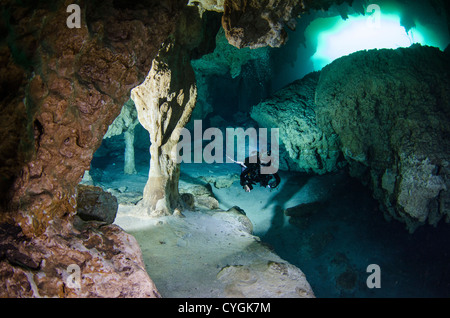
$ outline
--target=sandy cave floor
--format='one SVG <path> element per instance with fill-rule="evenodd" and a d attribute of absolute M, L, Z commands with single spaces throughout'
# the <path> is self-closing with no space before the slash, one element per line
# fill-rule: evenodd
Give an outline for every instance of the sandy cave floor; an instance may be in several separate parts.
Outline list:
<path fill-rule="evenodd" d="M 246 273 L 231 273 L 229 266 L 265 266 L 272 261 L 287 262 L 296 266 L 304 273 L 316 297 L 450 297 L 450 275 L 447 270 L 450 259 L 450 225 L 442 223 L 436 228 L 424 226 L 411 235 L 405 229 L 404 225 L 395 221 L 387 222 L 368 190 L 342 172 L 323 176 L 312 176 L 305 174 L 280 171 L 282 181 L 277 189 L 273 190 L 257 187 L 250 193 L 245 193 L 236 180 L 230 187 L 212 189 L 223 211 L 237 205 L 243 209 L 254 227 L 251 236 L 234 217 L 229 218 L 226 213 L 212 213 L 208 211 L 184 212 L 185 218 L 168 217 L 159 219 L 137 217 L 133 212 L 133 205 L 120 205 L 115 223 L 136 237 L 141 246 L 147 270 L 163 297 L 293 297 L 303 296 L 295 282 L 283 282 L 265 294 L 257 291 L 265 288 L 258 285 L 263 278 L 257 279 Z M 92 173 L 95 182 L 106 189 L 120 189 L 124 194 L 141 192 L 147 179 L 148 167 L 144 161 L 137 167 L 138 174 L 130 176 L 123 175 L 121 162 L 104 159 L 95 162 L 103 171 L 99 174 Z M 240 169 L 236 164 L 181 164 L 180 187 L 186 182 L 205 183 L 200 177 L 217 176 L 226 176 L 237 179 Z M 303 203 L 321 201 L 326 203 L 324 208 L 293 224 L 282 210 Z M 369 289 L 365 283 L 369 274 L 366 270 L 369 264 L 378 264 L 381 269 L 381 289 Z M 270 272 L 271 268 L 259 268 L 258 273 Z M 263 244 L 254 244 L 260 240 Z M 255 263 L 257 259 L 264 262 Z"/>

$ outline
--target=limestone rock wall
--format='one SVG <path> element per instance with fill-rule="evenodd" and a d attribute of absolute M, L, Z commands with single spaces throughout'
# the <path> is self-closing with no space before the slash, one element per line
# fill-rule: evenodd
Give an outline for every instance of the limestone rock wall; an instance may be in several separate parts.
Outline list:
<path fill-rule="evenodd" d="M 295 19 L 303 7 L 303 1 L 299 0 L 256 1 L 226 0 L 224 4 L 223 26 L 225 30 L 227 38 L 231 44 L 239 48 L 246 47 L 256 48 L 268 45 L 272 47 L 280 47 L 286 40 L 287 34 L 283 27 L 286 25 L 294 29 L 295 25 Z"/>
<path fill-rule="evenodd" d="M 284 27 L 295 29 L 296 25 L 296 18 L 311 10 L 327 10 L 332 4 L 341 4 L 345 2 L 352 3 L 352 0 L 255 0 L 251 1 L 241 0 L 225 0 L 223 6 L 223 12 L 222 24 L 226 34 L 229 43 L 239 48 L 247 47 L 254 48 L 268 46 L 275 47 L 279 47 L 285 43 L 288 37 Z"/>
<path fill-rule="evenodd" d="M 0 287 L 0 297 L 33 297 L 37 298 L 44 297 L 105 297 L 109 298 L 126 297 L 160 297 L 158 290 L 146 272 L 139 246 L 134 237 L 124 232 L 120 227 L 113 225 L 95 227 L 78 222 L 77 231 L 70 236 L 50 235 L 29 239 L 25 237 L 19 227 L 4 224 L 0 226 Z"/>
<path fill-rule="evenodd" d="M 337 135 L 340 140 L 343 154 L 349 165 L 350 173 L 370 186 L 376 199 L 378 199 L 388 216 L 406 222 L 408 228 L 411 232 L 418 226 L 427 222 L 435 225 L 443 217 L 450 222 L 450 183 L 449 176 L 450 144 L 449 134 L 450 104 L 450 80 L 449 55 L 436 48 L 415 45 L 409 48 L 401 48 L 394 50 L 374 50 L 358 52 L 336 60 L 322 70 L 316 92 L 316 112 L 318 126 L 329 136 Z"/>
<path fill-rule="evenodd" d="M 336 135 L 327 135 L 317 126 L 315 108 L 315 90 L 319 79 L 320 73 L 310 73 L 302 79 L 294 82 L 277 92 L 272 96 L 252 108 L 251 117 L 258 122 L 261 127 L 274 128 L 279 128 L 281 145 L 280 158 L 280 168 L 285 170 L 308 172 L 321 174 L 337 170 L 340 153 L 339 141 Z"/>
<path fill-rule="evenodd" d="M 138 296 L 157 297 L 157 291 L 143 268 L 138 243 L 117 227 L 111 226 L 94 229 L 89 224 L 78 227 L 73 224 L 76 212 L 76 188 L 109 126 L 120 112 L 122 106 L 129 98 L 129 91 L 145 78 L 161 44 L 174 29 L 179 13 L 187 1 L 168 0 L 164 1 L 149 0 L 132 3 L 121 1 L 78 1 L 81 11 L 81 28 L 67 28 L 67 7 L 73 1 L 34 1 L 28 2 L 4 0 L 1 6 L 0 78 L 1 84 L 0 95 L 0 181 L 1 187 L 0 214 L 1 234 L 0 271 L 2 296 L 16 297 L 39 296 Z M 78 293 L 70 288 L 60 267 L 64 269 L 71 264 L 80 266 L 84 281 L 82 292 Z"/>
<path fill-rule="evenodd" d="M 188 5 L 192 6 L 196 6 L 201 14 L 202 14 L 206 11 L 210 11 L 223 12 L 223 10 L 224 0 L 189 0 Z"/>
<path fill-rule="evenodd" d="M 53 219 L 64 220 L 75 212 L 74 188 L 88 168 L 93 155 L 108 127 L 119 113 L 122 105 L 128 98 L 130 89 L 137 85 L 150 69 L 151 61 L 156 54 L 160 44 L 173 29 L 176 13 L 185 3 L 173 1 L 168 6 L 154 0 L 129 8 L 115 7 L 112 1 L 102 2 L 90 1 L 79 5 L 83 11 L 81 28 L 69 29 L 66 25 L 68 1 L 62 1 L 52 6 L 45 3 L 38 3 L 38 8 L 22 7 L 12 2 L 3 8 L 4 14 L 10 16 L 7 26 L 16 38 L 10 40 L 14 45 L 7 46 L 12 54 L 4 65 L 15 79 L 17 92 L 15 96 L 8 96 L 2 100 L 2 109 L 13 108 L 13 99 L 22 111 L 11 112 L 9 116 L 2 116 L 1 120 L 7 120 L 1 129 L 2 140 L 12 140 L 4 146 L 15 148 L 4 155 L 2 166 L 9 181 L 6 200 L 9 204 L 3 208 L 13 213 L 1 213 L 0 219 L 11 217 L 30 235 L 43 233 L 49 221 Z M 26 53 L 26 60 L 19 60 Z"/>
<path fill-rule="evenodd" d="M 443 217 L 448 222 L 450 218 L 448 164 L 450 156 L 449 128 L 448 123 L 450 113 L 449 94 L 449 55 L 436 48 L 415 45 L 407 49 L 362 51 L 337 59 L 318 73 L 312 73 L 280 90 L 276 94 L 253 107 L 251 115 L 261 126 L 280 128 L 280 169 L 302 171 L 323 174 L 348 165 L 350 174 L 372 189 L 374 197 L 378 200 L 387 218 L 394 218 L 404 222 L 411 232 L 424 223 L 437 224 Z"/>

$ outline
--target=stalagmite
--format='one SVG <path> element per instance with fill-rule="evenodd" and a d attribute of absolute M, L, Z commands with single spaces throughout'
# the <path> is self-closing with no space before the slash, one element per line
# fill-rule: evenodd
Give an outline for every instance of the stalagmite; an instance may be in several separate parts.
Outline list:
<path fill-rule="evenodd" d="M 177 160 L 176 146 L 180 136 L 180 131 L 189 120 L 196 101 L 197 91 L 194 73 L 189 60 L 178 46 L 170 40 L 161 49 L 158 55 L 153 61 L 152 67 L 145 81 L 139 86 L 132 90 L 131 97 L 135 103 L 140 123 L 149 131 L 151 144 L 150 151 L 151 155 L 149 177 L 143 193 L 142 206 L 150 216 L 170 215 L 174 209 L 182 207 L 178 190 L 178 185 L 180 170 Z"/>
<path fill-rule="evenodd" d="M 137 172 L 135 167 L 134 146 L 134 139 L 135 135 L 134 134 L 135 130 L 133 128 L 132 130 L 128 130 L 124 132 L 125 145 L 124 172 L 126 174 L 136 174 Z"/>
<path fill-rule="evenodd" d="M 125 149 L 124 158 L 124 174 L 136 174 L 137 172 L 135 166 L 134 148 L 135 128 L 139 122 L 137 116 L 136 108 L 132 100 L 130 99 L 123 106 L 120 114 L 109 127 L 107 132 L 103 139 L 112 137 L 117 135 L 124 134 Z"/>

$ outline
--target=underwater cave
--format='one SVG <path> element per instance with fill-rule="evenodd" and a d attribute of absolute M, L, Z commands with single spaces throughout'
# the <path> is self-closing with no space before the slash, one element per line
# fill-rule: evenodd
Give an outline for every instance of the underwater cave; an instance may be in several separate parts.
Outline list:
<path fill-rule="evenodd" d="M 70 1 L 7 1 L 1 6 L 1 131 L 0 263 L 1 297 L 45 297 L 284 298 L 437 298 L 450 297 L 450 176 L 449 172 L 450 148 L 450 5 L 444 1 L 365 0 L 244 2 L 235 0 L 213 1 L 81 1 L 69 11 Z"/>

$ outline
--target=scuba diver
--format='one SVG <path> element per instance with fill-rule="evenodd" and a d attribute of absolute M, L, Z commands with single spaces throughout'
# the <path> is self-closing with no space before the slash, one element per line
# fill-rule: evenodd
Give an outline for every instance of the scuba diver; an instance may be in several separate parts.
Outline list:
<path fill-rule="evenodd" d="M 261 166 L 270 166 L 270 161 L 266 163 L 261 162 L 259 153 L 258 153 L 251 157 L 247 157 L 244 162 L 233 161 L 241 165 L 240 183 L 243 187 L 246 192 L 250 192 L 253 188 L 253 186 L 259 182 L 261 187 L 266 187 L 272 189 L 276 188 L 280 182 L 280 178 L 278 173 L 270 174 L 261 174 Z M 268 152 L 268 156 L 270 156 L 270 152 Z"/>

